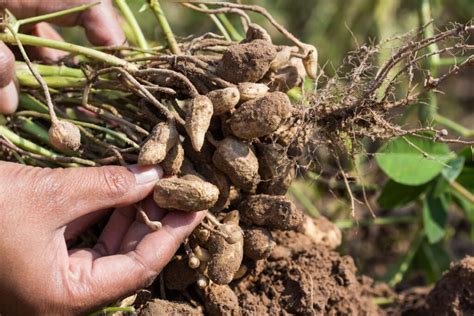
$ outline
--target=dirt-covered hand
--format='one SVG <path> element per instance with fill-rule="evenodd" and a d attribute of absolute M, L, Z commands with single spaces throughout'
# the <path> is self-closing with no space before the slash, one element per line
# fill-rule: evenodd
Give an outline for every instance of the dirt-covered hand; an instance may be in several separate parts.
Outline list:
<path fill-rule="evenodd" d="M 57 315 L 81 314 L 120 298 L 150 283 L 171 258 L 184 238 L 190 234 L 204 216 L 203 212 L 184 213 L 180 212 L 166 212 L 156 206 L 151 198 L 147 197 L 162 174 L 161 167 L 115 167 L 56 169 L 45 169 L 25 166 L 0 161 L 0 315 L 34 315 L 38 314 Z M 88 227 L 112 211 L 112 215 L 93 248 L 68 250 L 67 245 Z M 136 209 L 132 204 L 142 200 L 141 204 L 149 219 L 162 222 L 162 228 L 153 232 L 146 225 L 136 218 Z"/>
<path fill-rule="evenodd" d="M 84 27 L 88 39 L 94 45 L 106 46 L 109 45 L 122 45 L 125 41 L 125 37 L 117 19 L 111 0 L 102 0 L 99 4 L 87 10 L 78 13 L 66 15 L 49 21 L 55 25 L 68 27 L 77 25 Z M 95 3 L 95 0 L 67 0 L 69 1 L 57 0 L 46 1 L 40 0 L 0 0 L 0 11 L 7 9 L 11 12 L 19 19 L 55 12 L 84 4 Z M 15 85 L 13 81 L 14 75 L 14 55 L 4 43 L 0 42 L 0 82 L 0 113 L 9 114 L 16 110 L 18 102 L 18 97 Z M 61 36 L 54 30 L 50 24 L 44 22 L 32 25 L 25 25 L 20 32 L 29 33 L 33 35 L 56 40 L 61 40 Z M 46 48 L 35 48 L 30 51 L 34 58 L 50 61 L 55 61 L 64 56 L 64 52 Z"/>

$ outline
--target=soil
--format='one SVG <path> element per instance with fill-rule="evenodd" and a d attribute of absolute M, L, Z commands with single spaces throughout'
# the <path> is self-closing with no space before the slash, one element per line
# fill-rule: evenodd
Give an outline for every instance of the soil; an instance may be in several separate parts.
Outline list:
<path fill-rule="evenodd" d="M 474 315 L 474 257 L 467 257 L 456 263 L 451 264 L 450 268 L 437 283 L 432 290 L 428 292 L 426 288 L 417 289 L 417 291 L 411 290 L 400 295 L 400 301 L 397 313 L 408 316 L 443 315 L 457 315 L 461 316 L 468 315 Z"/>
<path fill-rule="evenodd" d="M 382 315 L 386 313 L 371 301 L 376 296 L 386 297 L 394 294 L 387 286 L 375 285 L 369 277 L 356 277 L 356 268 L 352 259 L 347 256 L 341 256 L 337 253 L 323 246 L 317 245 L 308 237 L 300 232 L 273 232 L 277 245 L 267 261 L 258 262 L 255 271 L 232 287 L 238 296 L 241 309 L 243 315 L 280 315 L 289 313 L 303 315 Z"/>
<path fill-rule="evenodd" d="M 221 62 L 218 66 L 217 70 L 217 74 L 224 79 L 230 82 L 237 84 L 243 82 L 256 82 L 263 78 L 264 76 L 270 68 L 270 63 L 276 56 L 277 52 L 273 45 L 267 41 L 258 39 L 249 43 L 232 45 L 223 55 Z"/>

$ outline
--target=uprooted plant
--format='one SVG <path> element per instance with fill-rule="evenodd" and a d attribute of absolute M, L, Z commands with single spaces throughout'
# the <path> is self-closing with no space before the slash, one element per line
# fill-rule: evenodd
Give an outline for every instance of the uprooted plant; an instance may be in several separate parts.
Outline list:
<path fill-rule="evenodd" d="M 189 238 L 165 269 L 162 278 L 162 290 L 181 290 L 196 285 L 206 306 L 219 306 L 218 296 L 212 292 L 218 290 L 236 300 L 227 284 L 245 275 L 249 267 L 242 263 L 244 258 L 256 261 L 266 259 L 275 245 L 270 230 L 305 230 L 308 226 L 306 218 L 285 195 L 299 168 L 311 168 L 314 162 L 313 151 L 324 145 L 333 154 L 350 195 L 350 189 L 340 161 L 347 149 L 347 140 L 352 143 L 349 157 L 364 148 L 359 143 L 363 138 L 384 139 L 408 135 L 444 142 L 472 144 L 472 140 L 448 139 L 445 131 L 428 127 L 406 130 L 390 121 L 392 110 L 415 103 L 421 91 L 434 89 L 449 76 L 474 63 L 474 58 L 467 55 L 474 47 L 465 42 L 474 26 L 457 24 L 430 37 L 418 32 L 396 39 L 401 43 L 388 60 L 378 67 L 379 45 L 363 46 L 348 57 L 336 76 L 329 79 L 317 65 L 317 48 L 302 42 L 274 20 L 264 9 L 257 6 L 220 2 L 193 1 L 182 6 L 207 14 L 237 14 L 241 16 L 246 32 L 245 39 L 234 42 L 227 33 L 223 36 L 211 33 L 176 41 L 157 1 L 150 1 L 150 8 L 155 12 L 167 38 L 168 47 L 149 48 L 146 41 L 137 40 L 138 46 L 96 49 L 42 39 L 18 33 L 20 22 L 7 13 L 3 19 L 0 40 L 19 47 L 25 62 L 17 63 L 17 75 L 21 88 L 21 110 L 5 119 L 0 128 L 1 158 L 39 166 L 96 166 L 110 164 L 162 165 L 168 178 L 157 183 L 153 199 L 162 208 L 189 212 L 210 210 L 205 219 Z M 69 51 L 72 55 L 64 61 L 67 66 L 31 64 L 23 45 L 43 46 Z M 423 60 L 434 54 L 449 54 L 462 60 L 438 79 L 423 70 Z M 275 45 L 267 30 L 251 21 L 248 11 L 261 14 L 289 41 L 289 45 Z M 137 204 L 137 212 L 150 229 L 160 229 L 160 223 L 151 221 Z M 416 87 L 416 76 L 426 78 L 424 87 Z M 426 52 L 426 48 L 436 43 L 442 48 L 434 52 Z M 314 90 L 308 91 L 304 85 L 307 80 L 314 81 Z M 135 39 L 144 38 L 141 29 L 134 27 Z M 407 91 L 399 91 L 402 80 L 408 81 Z M 332 231 L 327 236 L 340 236 Z M 125 14 L 129 21 L 135 17 Z"/>

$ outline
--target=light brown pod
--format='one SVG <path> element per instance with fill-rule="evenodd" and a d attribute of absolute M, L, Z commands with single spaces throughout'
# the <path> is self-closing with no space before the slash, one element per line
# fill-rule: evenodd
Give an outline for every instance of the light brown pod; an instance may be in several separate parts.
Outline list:
<path fill-rule="evenodd" d="M 272 61 L 270 65 L 270 69 L 273 71 L 276 71 L 282 67 L 288 64 L 290 60 L 293 49 L 293 48 L 289 46 L 285 46 L 279 51 L 277 53 L 276 57 Z"/>
<path fill-rule="evenodd" d="M 261 39 L 257 39 L 247 43 L 233 45 L 229 47 L 227 51 L 223 54 L 222 58 L 217 67 L 217 74 L 222 78 L 230 82 L 237 84 L 241 82 L 257 82 L 264 77 L 270 68 L 270 64 L 276 55 L 276 50 L 270 42 Z"/>
<path fill-rule="evenodd" d="M 267 227 L 268 229 L 291 230 L 297 229 L 303 222 L 304 217 L 301 211 L 297 209 L 293 202 L 284 196 L 274 196 L 262 194 L 257 195 L 250 195 L 241 204 L 239 208 L 242 219 L 256 225 Z"/>
<path fill-rule="evenodd" d="M 184 150 L 180 142 L 178 141 L 175 146 L 172 147 L 168 152 L 165 158 L 161 163 L 161 167 L 162 167 L 165 175 L 177 175 L 180 173 L 181 169 L 184 159 Z"/>
<path fill-rule="evenodd" d="M 258 160 L 253 150 L 250 145 L 236 139 L 232 137 L 228 137 L 221 141 L 218 145 L 213 157 L 213 162 L 216 167 L 227 175 L 235 186 L 245 191 L 250 192 L 255 190 L 260 178 L 258 171 Z"/>
<path fill-rule="evenodd" d="M 238 240 L 232 244 L 227 241 L 226 238 L 218 234 L 211 234 L 207 246 L 211 257 L 208 266 L 208 276 L 214 283 L 221 284 L 228 284 L 233 280 L 234 276 L 239 269 L 243 258 L 243 234 L 241 229 L 238 225 L 230 224 L 223 224 L 220 228 L 222 232 L 229 236 L 241 236 Z"/>
<path fill-rule="evenodd" d="M 166 178 L 157 182 L 154 192 L 154 200 L 160 208 L 179 210 L 189 212 L 205 210 L 211 208 L 216 202 L 218 200 L 219 192 L 218 188 L 212 184 L 193 176 L 186 176 L 188 177 L 176 178 Z"/>
<path fill-rule="evenodd" d="M 240 95 L 239 90 L 235 87 L 228 87 L 226 88 L 213 90 L 206 95 L 211 101 L 213 105 L 213 114 L 218 116 L 226 113 L 230 111 L 235 108 L 238 103 L 240 99 Z"/>
<path fill-rule="evenodd" d="M 139 154 L 138 160 L 138 164 L 143 166 L 146 165 L 155 165 L 161 163 L 165 159 L 166 155 L 171 148 L 177 143 L 179 136 L 174 123 L 170 122 L 159 122 L 153 129 L 148 138 L 142 147 Z"/>
<path fill-rule="evenodd" d="M 318 54 L 316 48 L 313 46 L 308 45 L 309 48 L 307 54 L 302 60 L 308 77 L 312 79 L 316 79 L 317 75 L 318 65 L 317 66 Z"/>
<path fill-rule="evenodd" d="M 281 92 L 273 92 L 271 93 L 267 93 L 264 97 L 257 99 L 248 101 L 243 104 L 235 111 L 230 120 L 230 127 L 234 135 L 243 139 L 251 139 L 266 136 L 277 130 L 282 122 L 291 115 L 291 111 L 292 109 L 290 101 L 287 95 Z"/>
<path fill-rule="evenodd" d="M 236 295 L 228 285 L 211 284 L 203 289 L 204 302 L 207 314 L 210 315 L 218 315 L 237 316 L 241 315 L 238 299 Z"/>
<path fill-rule="evenodd" d="M 48 132 L 49 140 L 53 146 L 55 148 L 62 151 L 68 151 L 66 150 L 76 151 L 80 148 L 81 144 L 81 135 L 80 131 L 78 127 L 72 123 L 64 120 L 58 120 L 52 124 Z"/>
<path fill-rule="evenodd" d="M 339 228 L 335 224 L 331 222 L 326 218 L 322 216 L 318 216 L 317 218 L 306 216 L 305 220 L 302 226 L 304 234 L 311 238 L 315 243 L 319 245 L 323 245 L 331 249 L 335 249 L 341 244 L 342 240 L 342 234 Z"/>
<path fill-rule="evenodd" d="M 254 99 L 260 98 L 266 95 L 266 94 L 269 90 L 268 86 L 264 84 L 260 83 L 243 82 L 238 84 L 238 88 L 240 95 L 240 100 L 241 102 L 245 102 Z"/>
<path fill-rule="evenodd" d="M 185 124 L 185 128 L 191 140 L 194 149 L 199 152 L 203 145 L 205 139 L 205 135 L 210 125 L 211 120 L 213 113 L 213 105 L 210 99 L 205 96 L 201 95 L 196 97 L 188 104 L 186 113 Z"/>
<path fill-rule="evenodd" d="M 228 206 L 229 202 L 230 186 L 230 181 L 224 173 L 219 170 L 214 166 L 210 164 L 201 164 L 197 165 L 197 169 L 198 173 L 206 178 L 206 180 L 210 182 L 216 186 L 219 190 L 219 197 L 217 201 L 214 206 L 209 210 L 214 213 L 215 213 L 224 209 Z"/>
<path fill-rule="evenodd" d="M 272 39 L 268 32 L 261 26 L 255 23 L 249 23 L 248 28 L 246 33 L 246 37 L 243 43 L 246 43 L 251 42 L 255 40 L 263 40 L 272 43 Z"/>
<path fill-rule="evenodd" d="M 169 263 L 164 269 L 163 272 L 164 281 L 166 288 L 173 290 L 184 290 L 190 285 L 196 282 L 198 278 L 198 272 L 192 269 L 188 265 L 188 261 L 184 258 L 177 258 Z"/>
<path fill-rule="evenodd" d="M 244 255 L 249 258 L 253 260 L 260 260 L 269 257 L 276 244 L 273 239 L 269 231 L 263 228 L 257 227 L 253 227 L 244 229 Z"/>
<path fill-rule="evenodd" d="M 279 91 L 286 92 L 295 87 L 301 86 L 304 77 L 301 76 L 299 72 L 297 67 L 292 65 L 288 65 L 279 69 L 274 73 L 272 73 L 269 79 L 264 81 L 268 84 L 270 91 Z"/>
<path fill-rule="evenodd" d="M 258 154 L 259 164 L 259 172 L 261 179 L 261 181 L 258 187 L 258 192 L 273 195 L 284 195 L 287 191 L 296 175 L 296 162 L 288 158 L 286 154 L 286 149 L 282 146 L 276 143 L 272 143 L 268 144 L 264 143 L 260 143 L 256 145 Z"/>

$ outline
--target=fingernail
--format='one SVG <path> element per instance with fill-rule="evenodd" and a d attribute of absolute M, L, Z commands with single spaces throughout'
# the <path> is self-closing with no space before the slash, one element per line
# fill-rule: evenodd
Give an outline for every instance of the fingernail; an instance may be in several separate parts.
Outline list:
<path fill-rule="evenodd" d="M 0 113 L 6 114 L 10 114 L 16 111 L 18 104 L 19 101 L 17 89 L 13 80 L 9 84 L 2 88 L 0 88 Z"/>
<path fill-rule="evenodd" d="M 154 182 L 156 182 L 163 177 L 163 169 L 159 166 L 143 166 L 133 165 L 128 167 L 129 170 L 134 173 L 136 181 L 136 184 L 141 185 L 148 184 Z"/>

